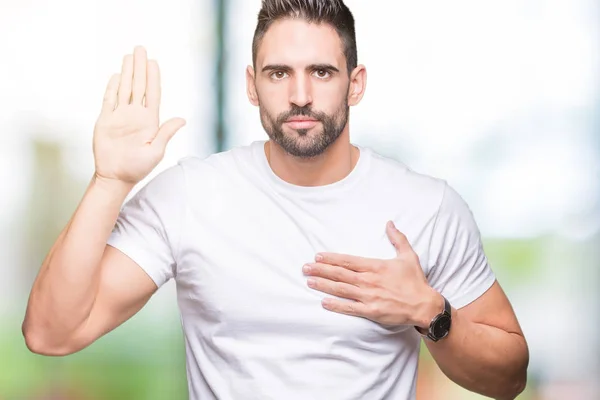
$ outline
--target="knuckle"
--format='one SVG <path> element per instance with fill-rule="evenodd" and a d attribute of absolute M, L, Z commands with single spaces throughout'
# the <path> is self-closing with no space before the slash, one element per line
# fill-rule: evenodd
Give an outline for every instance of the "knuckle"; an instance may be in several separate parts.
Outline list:
<path fill-rule="evenodd" d="M 356 313 L 356 309 L 355 304 L 354 302 L 348 302 L 348 304 L 346 306 L 347 311 L 352 314 Z"/>
<path fill-rule="evenodd" d="M 314 264 L 312 268 L 313 271 L 317 272 L 321 275 L 326 276 L 324 275 L 331 276 L 331 268 L 326 264 Z"/>
<path fill-rule="evenodd" d="M 385 269 L 385 261 L 381 260 L 379 260 L 374 262 L 373 267 L 374 272 L 380 273 L 381 272 Z"/>
<path fill-rule="evenodd" d="M 371 304 L 368 308 L 369 315 L 370 315 L 375 318 L 379 318 L 381 315 L 381 307 L 376 304 Z"/>
<path fill-rule="evenodd" d="M 369 301 L 369 304 L 376 304 L 380 302 L 381 298 L 381 297 L 378 291 L 374 290 L 373 290 L 369 292 L 367 296 Z"/>
<path fill-rule="evenodd" d="M 369 288 L 374 287 L 376 283 L 375 280 L 378 276 L 375 274 L 363 273 L 361 274 L 356 276 L 355 280 L 355 284 L 360 287 L 365 288 Z"/>
<path fill-rule="evenodd" d="M 358 274 L 354 276 L 353 276 L 350 281 L 354 284 L 360 286 L 365 286 L 367 283 L 364 274 Z"/>
<path fill-rule="evenodd" d="M 330 273 L 331 278 L 332 278 L 337 281 L 342 281 L 344 277 L 344 275 L 342 272 L 342 271 L 334 269 Z"/>
<path fill-rule="evenodd" d="M 337 285 L 336 292 L 342 297 L 346 297 L 349 293 L 349 292 L 348 288 L 344 285 Z"/>

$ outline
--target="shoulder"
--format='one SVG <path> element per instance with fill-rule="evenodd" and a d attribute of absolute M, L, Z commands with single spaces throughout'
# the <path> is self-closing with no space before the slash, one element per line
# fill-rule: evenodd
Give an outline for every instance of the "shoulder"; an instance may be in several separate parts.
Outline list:
<path fill-rule="evenodd" d="M 415 171 L 401 161 L 381 155 L 369 149 L 372 156 L 371 160 L 373 169 L 373 176 L 379 181 L 389 186 L 403 201 L 404 206 L 414 206 L 414 210 L 424 210 L 443 223 L 458 222 L 471 229 L 476 229 L 474 218 L 471 209 L 461 194 L 446 179 L 422 173 Z M 382 176 L 382 180 L 377 178 Z"/>
<path fill-rule="evenodd" d="M 413 204 L 422 210 L 425 209 L 435 212 L 439 209 L 445 195 L 448 185 L 444 179 L 415 171 L 401 161 L 396 159 L 381 155 L 370 149 L 372 173 L 373 178 L 382 185 L 388 185 L 388 191 L 393 191 L 398 196 L 403 199 L 403 203 Z"/>

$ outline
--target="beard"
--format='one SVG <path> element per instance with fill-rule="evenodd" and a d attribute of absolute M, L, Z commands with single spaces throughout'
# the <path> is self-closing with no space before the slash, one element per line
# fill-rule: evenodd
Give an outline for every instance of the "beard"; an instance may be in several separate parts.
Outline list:
<path fill-rule="evenodd" d="M 346 99 L 336 112 L 330 115 L 325 113 L 312 110 L 310 106 L 299 107 L 293 104 L 290 110 L 282 113 L 275 117 L 270 114 L 264 108 L 259 106 L 262 125 L 271 140 L 280 146 L 284 151 L 293 156 L 301 158 L 311 158 L 322 154 L 330 145 L 336 141 L 343 131 L 348 121 L 349 113 L 349 106 Z M 284 122 L 295 116 L 302 116 L 309 117 L 320 122 L 322 126 L 322 130 L 311 135 L 308 131 L 318 129 L 318 125 L 310 129 L 296 129 L 292 131 L 295 133 L 286 134 L 283 130 Z"/>

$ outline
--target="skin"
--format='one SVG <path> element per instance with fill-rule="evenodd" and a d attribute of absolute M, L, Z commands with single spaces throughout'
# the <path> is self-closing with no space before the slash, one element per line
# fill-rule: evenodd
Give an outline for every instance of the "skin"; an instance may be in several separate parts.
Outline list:
<path fill-rule="evenodd" d="M 111 77 L 94 133 L 94 153 L 96 170 L 78 208 L 55 242 L 42 265 L 31 292 L 23 325 L 24 340 L 31 351 L 39 354 L 61 356 L 81 350 L 131 317 L 145 305 L 158 288 L 145 272 L 123 253 L 106 244 L 124 200 L 135 184 L 147 176 L 163 157 L 167 143 L 186 122 L 178 117 L 159 125 L 160 79 L 157 62 L 147 59 L 145 48 L 135 47 L 134 54 L 124 57 L 121 73 Z M 307 186 L 327 185 L 344 178 L 354 167 L 360 155 L 358 149 L 350 144 L 348 120 L 344 122 L 344 107 L 357 105 L 363 97 L 366 85 L 366 68 L 360 65 L 348 75 L 339 37 L 330 26 L 305 23 L 299 20 L 281 20 L 272 25 L 261 43 L 256 62 L 256 72 L 251 66 L 246 70 L 249 101 L 260 108 L 261 120 L 270 137 L 276 134 L 278 117 L 298 108 L 321 121 L 281 124 L 279 140 L 268 140 L 265 151 L 274 173 L 292 184 Z M 330 311 L 363 317 L 385 324 L 405 323 L 423 327 L 442 309 L 441 296 L 428 285 L 414 252 L 402 234 L 389 224 L 386 232 L 397 250 L 397 258 L 390 260 L 374 260 L 348 255 L 327 253 L 318 255 L 305 272 L 312 288 L 349 299 L 344 302 L 329 299 L 322 305 Z M 426 342 L 434 358 L 448 377 L 467 389 L 498 399 L 512 399 L 525 387 L 528 358 L 527 345 L 511 306 L 497 281 L 483 296 L 460 310 L 453 309 L 453 323 L 450 335 L 438 343 Z M 335 141 L 323 140 L 326 116 L 331 117 Z M 290 153 L 290 145 L 295 146 L 296 155 Z"/>
<path fill-rule="evenodd" d="M 121 206 L 134 185 L 150 173 L 163 157 L 167 143 L 186 122 L 180 118 L 174 118 L 160 125 L 158 116 L 161 96 L 159 67 L 156 61 L 148 60 L 145 48 L 135 47 L 134 53 L 124 56 L 121 72 L 110 78 L 104 97 L 101 111 L 95 126 L 93 142 L 95 172 L 78 207 L 50 250 L 43 263 L 32 287 L 22 328 L 27 347 L 34 353 L 55 356 L 71 354 L 84 348 L 131 317 L 142 308 L 157 289 L 153 281 L 135 262 L 118 250 L 106 244 L 116 222 Z"/>
<path fill-rule="evenodd" d="M 246 70 L 248 96 L 251 103 L 260 108 L 261 120 L 268 134 L 270 129 L 266 114 L 274 118 L 297 107 L 309 107 L 316 112 L 323 113 L 333 116 L 342 108 L 359 104 L 365 92 L 367 76 L 365 67 L 360 65 L 348 76 L 341 40 L 333 28 L 327 25 L 310 25 L 301 20 L 286 19 L 273 23 L 263 39 L 256 56 L 256 70 L 250 66 Z M 349 124 L 346 120 L 337 139 L 318 154 L 311 157 L 298 157 L 288 152 L 275 140 L 268 141 L 265 146 L 266 155 L 275 174 L 293 184 L 304 186 L 319 186 L 341 180 L 352 170 L 359 158 L 359 150 L 349 143 Z M 283 133 L 288 139 L 297 143 L 297 147 L 307 149 L 323 135 L 323 123 L 319 122 L 305 133 L 284 124 Z"/>

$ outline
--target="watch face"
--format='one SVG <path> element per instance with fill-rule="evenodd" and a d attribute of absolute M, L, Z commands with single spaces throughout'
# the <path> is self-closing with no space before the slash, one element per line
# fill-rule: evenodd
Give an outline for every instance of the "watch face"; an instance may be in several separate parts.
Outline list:
<path fill-rule="evenodd" d="M 432 330 L 433 335 L 437 338 L 441 338 L 447 335 L 448 332 L 450 328 L 451 323 L 451 319 L 448 315 L 444 315 L 439 317 L 439 318 L 435 323 Z"/>

